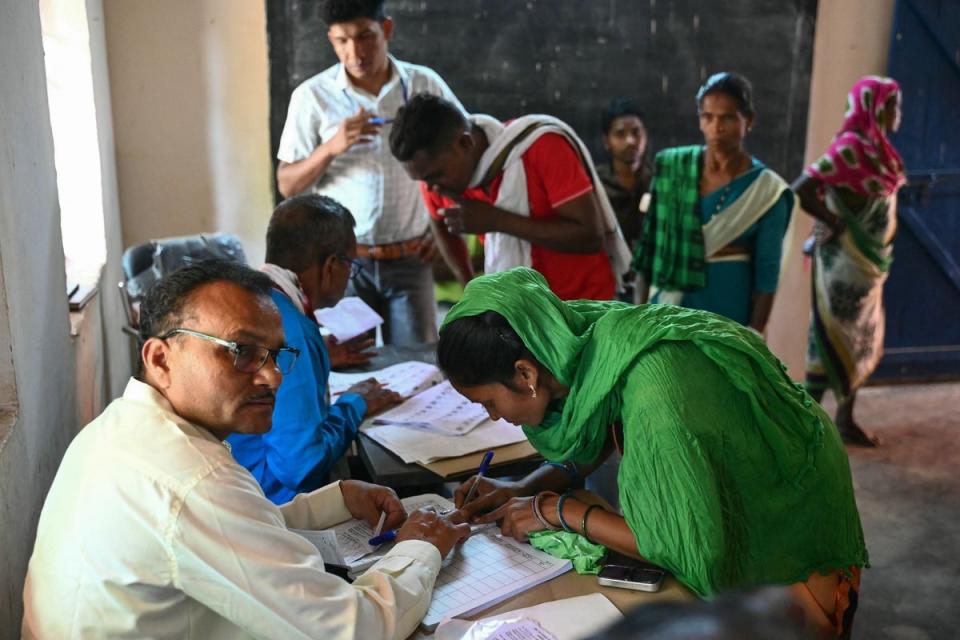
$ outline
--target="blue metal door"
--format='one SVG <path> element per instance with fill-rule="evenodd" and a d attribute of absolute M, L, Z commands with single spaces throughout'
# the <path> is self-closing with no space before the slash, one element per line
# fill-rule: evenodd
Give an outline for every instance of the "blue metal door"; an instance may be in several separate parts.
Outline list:
<path fill-rule="evenodd" d="M 899 227 L 894 246 L 894 261 L 884 292 L 887 328 L 884 357 L 872 380 L 894 380 L 960 377 L 960 3 L 955 0 L 897 0 L 889 62 L 889 74 L 900 83 L 903 93 L 903 118 L 900 130 L 891 139 L 903 157 L 910 181 L 900 191 L 898 205 Z"/>

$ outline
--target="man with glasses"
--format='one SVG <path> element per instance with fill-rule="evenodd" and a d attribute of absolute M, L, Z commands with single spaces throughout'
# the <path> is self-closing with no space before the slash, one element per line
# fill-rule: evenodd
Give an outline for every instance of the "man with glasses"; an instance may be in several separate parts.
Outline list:
<path fill-rule="evenodd" d="M 23 638 L 114 637 L 194 638 L 404 638 L 412 632 L 426 610 L 442 557 L 470 532 L 467 524 L 456 525 L 432 511 L 420 510 L 407 517 L 395 493 L 388 488 L 355 481 L 334 483 L 279 507 L 266 499 L 255 479 L 233 459 L 223 439 L 232 433 L 260 434 L 270 429 L 276 392 L 284 372 L 297 368 L 297 352 L 286 344 L 279 314 L 270 297 L 270 278 L 235 262 L 209 261 L 182 268 L 152 286 L 141 307 L 142 373 L 100 416 L 80 432 L 66 452 L 44 504 L 24 589 Z M 396 547 L 352 584 L 326 573 L 321 556 L 309 542 L 287 528 L 322 529 L 353 516 L 375 524 L 385 512 L 387 529 L 399 528 Z"/>
<path fill-rule="evenodd" d="M 462 110 L 462 106 L 442 79 L 432 69 L 396 60 L 387 51 L 395 23 L 385 13 L 384 0 L 327 0 L 322 13 L 329 30 L 327 35 L 340 62 L 302 83 L 292 94 L 278 150 L 277 186 L 285 197 L 311 191 L 333 197 L 350 210 L 357 219 L 358 256 L 365 268 L 351 283 L 352 290 L 386 320 L 381 328 L 385 344 L 406 345 L 436 341 L 436 313 L 431 262 L 436 254 L 426 211 L 416 185 L 392 156 L 386 142 L 395 113 L 417 92 L 443 96 Z"/>
<path fill-rule="evenodd" d="M 354 220 L 350 212 L 332 198 L 318 195 L 302 195 L 286 200 L 275 209 L 268 226 L 266 242 L 266 263 L 261 269 L 273 282 L 271 297 L 279 310 L 287 343 L 302 354 L 298 364 L 285 378 L 277 393 L 271 431 L 260 434 L 235 433 L 228 439 L 236 459 L 255 476 L 269 499 L 278 505 L 291 500 L 298 493 L 311 491 L 327 483 L 331 468 L 346 452 L 356 437 L 363 418 L 399 402 L 400 397 L 371 379 L 358 383 L 331 402 L 328 385 L 331 367 L 329 355 L 314 315 L 315 309 L 333 306 L 341 299 L 351 273 L 357 269 Z"/>

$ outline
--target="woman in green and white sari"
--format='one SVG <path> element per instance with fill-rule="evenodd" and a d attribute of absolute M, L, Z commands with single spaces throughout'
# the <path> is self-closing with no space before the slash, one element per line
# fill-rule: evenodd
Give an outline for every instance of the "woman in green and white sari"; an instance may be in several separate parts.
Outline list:
<path fill-rule="evenodd" d="M 883 287 L 892 259 L 892 242 L 896 228 L 895 203 L 897 190 L 905 181 L 903 165 L 899 155 L 887 139 L 887 133 L 896 130 L 900 117 L 900 92 L 896 81 L 872 76 L 861 79 L 850 92 L 844 124 L 825 155 L 809 167 L 793 186 L 803 208 L 817 219 L 812 276 L 812 312 L 805 384 L 818 401 L 829 387 L 838 400 L 837 426 L 846 441 L 873 447 L 878 441 L 854 423 L 853 409 L 856 392 L 874 370 L 882 354 L 884 331 Z"/>

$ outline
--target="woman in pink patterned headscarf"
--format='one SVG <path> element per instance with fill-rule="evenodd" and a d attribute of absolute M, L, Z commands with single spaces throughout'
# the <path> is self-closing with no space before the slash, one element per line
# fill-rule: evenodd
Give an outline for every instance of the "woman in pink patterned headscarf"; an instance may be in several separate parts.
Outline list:
<path fill-rule="evenodd" d="M 836 423 L 846 441 L 873 447 L 878 441 L 859 427 L 852 417 L 856 391 L 874 370 L 882 354 L 884 327 L 882 290 L 892 259 L 892 241 L 896 227 L 895 204 L 896 192 L 906 180 L 902 160 L 886 136 L 899 127 L 901 96 L 899 86 L 893 79 L 869 75 L 856 83 L 849 93 L 843 125 L 825 154 L 810 166 L 793 185 L 803 209 L 817 219 L 812 277 L 813 299 L 806 376 L 807 388 L 818 400 L 829 387 L 838 400 Z"/>

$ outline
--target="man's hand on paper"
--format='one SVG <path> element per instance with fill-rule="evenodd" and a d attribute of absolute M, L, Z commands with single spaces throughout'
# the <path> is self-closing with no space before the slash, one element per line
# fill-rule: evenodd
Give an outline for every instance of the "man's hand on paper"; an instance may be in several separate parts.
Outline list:
<path fill-rule="evenodd" d="M 406 520 L 407 514 L 400 500 L 394 490 L 386 487 L 356 480 L 342 480 L 339 485 L 347 508 L 353 517 L 363 520 L 372 527 L 376 526 L 382 513 L 386 514 L 383 526 L 384 531 L 396 528 Z"/>
<path fill-rule="evenodd" d="M 520 483 L 489 478 L 484 476 L 480 478 L 475 497 L 469 504 L 462 504 L 477 478 L 476 474 L 458 486 L 454 494 L 454 501 L 457 508 L 461 510 L 468 522 L 479 514 L 498 508 L 513 498 L 523 495 Z"/>
<path fill-rule="evenodd" d="M 337 369 L 343 367 L 360 366 L 367 365 L 377 353 L 373 348 L 376 340 L 369 334 L 362 334 L 341 344 L 334 335 L 328 335 L 324 339 L 330 359 L 332 369 Z"/>
<path fill-rule="evenodd" d="M 361 395 L 366 402 L 367 406 L 366 416 L 369 416 L 396 405 L 403 401 L 403 398 L 397 393 L 385 387 L 374 378 L 370 378 L 350 386 L 347 390 L 348 393 L 355 393 Z"/>
<path fill-rule="evenodd" d="M 470 526 L 464 522 L 456 523 L 452 520 L 440 514 L 435 508 L 427 507 L 412 512 L 397 534 L 396 541 L 400 542 L 406 540 L 423 540 L 436 546 L 440 553 L 441 557 L 445 557 L 455 545 L 467 539 L 470 534 Z"/>
<path fill-rule="evenodd" d="M 483 524 L 495 522 L 500 522 L 501 531 L 502 535 L 514 538 L 519 541 L 525 541 L 530 533 L 543 530 L 544 526 L 536 517 L 533 507 L 534 497 L 516 497 L 493 511 L 474 518 L 472 522 L 479 524 Z M 546 511 L 546 503 L 541 510 Z M 555 510 L 555 503 L 551 507 Z"/>

